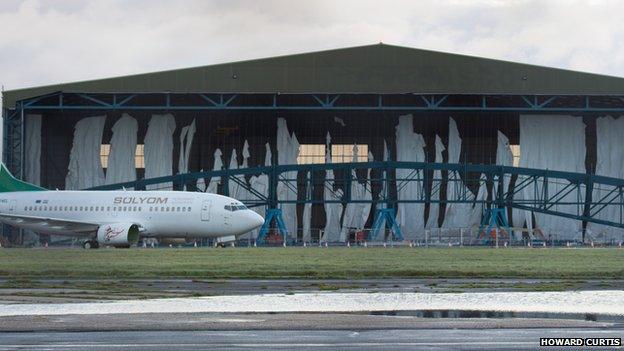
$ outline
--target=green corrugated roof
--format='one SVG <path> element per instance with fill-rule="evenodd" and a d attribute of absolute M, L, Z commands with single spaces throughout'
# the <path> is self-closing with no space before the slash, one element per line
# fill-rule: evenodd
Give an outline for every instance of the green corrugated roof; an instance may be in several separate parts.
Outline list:
<path fill-rule="evenodd" d="M 624 78 L 579 72 L 440 52 L 381 44 L 373 45 L 299 54 L 142 74 L 6 91 L 3 93 L 5 106 L 12 106 L 19 100 L 57 91 L 76 92 L 169 92 L 306 93 L 372 93 L 475 94 L 549 94 L 624 95 Z"/>

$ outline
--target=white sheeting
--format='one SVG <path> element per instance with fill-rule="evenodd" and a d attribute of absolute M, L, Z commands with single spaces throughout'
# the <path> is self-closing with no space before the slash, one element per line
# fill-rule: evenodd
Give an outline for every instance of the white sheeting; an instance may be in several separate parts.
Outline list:
<path fill-rule="evenodd" d="M 509 138 L 500 131 L 498 131 L 497 138 L 497 144 L 496 165 L 509 166 L 513 166 L 513 156 L 510 145 Z M 512 216 L 510 223 L 512 227 L 522 228 L 524 225 L 526 215 L 523 210 L 512 209 Z M 505 177 L 503 180 L 503 191 L 506 192 L 509 190 L 510 181 L 510 177 Z M 522 237 L 522 231 L 516 229 L 513 233 L 516 240 L 520 240 Z M 498 182 L 494 182 L 493 196 L 496 196 L 498 189 Z M 517 194 L 515 198 L 520 198 L 522 194 Z"/>
<path fill-rule="evenodd" d="M 229 196 L 244 202 L 249 199 L 249 193 L 247 189 L 242 184 L 248 184 L 244 175 L 236 175 L 235 177 L 239 182 L 235 182 L 231 180 L 228 182 L 229 186 Z M 248 158 L 250 157 L 248 141 L 246 139 L 244 142 L 242 154 L 243 158 L 243 162 L 241 163 L 240 168 L 248 168 Z M 237 158 L 236 150 L 233 150 L 231 159 L 229 169 L 238 169 Z M 240 236 L 241 239 L 245 239 L 250 238 L 253 232 L 253 231 Z"/>
<path fill-rule="evenodd" d="M 312 203 L 305 203 L 302 218 L 303 223 L 302 236 L 302 242 L 311 242 L 311 231 Z M 310 182 L 306 181 L 306 194 L 307 198 L 311 198 L 312 194 L 312 188 Z M 306 172 L 306 180 L 308 180 L 310 176 L 309 172 Z"/>
<path fill-rule="evenodd" d="M 277 143 L 278 165 L 288 165 L 297 164 L 297 160 L 299 152 L 299 143 L 294 132 L 290 135 L 287 125 L 286 120 L 282 118 L 278 118 L 277 123 Z M 297 183 L 295 179 L 297 178 L 297 171 L 286 172 L 281 175 L 285 178 L 294 180 L 288 181 L 279 181 L 277 188 L 277 195 L 279 200 L 288 200 L 293 201 L 297 199 Z M 291 237 L 297 238 L 297 205 L 293 203 L 281 204 L 282 215 L 288 232 Z"/>
<path fill-rule="evenodd" d="M 41 166 L 41 115 L 33 115 L 29 114 L 25 116 L 26 123 L 25 124 L 25 146 L 24 144 L 25 152 L 25 181 L 33 184 L 40 185 L 41 177 L 40 178 Z"/>
<path fill-rule="evenodd" d="M 377 198 L 381 199 L 385 198 L 387 191 L 386 182 L 382 182 L 380 192 Z M 389 161 L 390 157 L 388 148 L 387 147 L 387 143 L 384 138 L 383 161 Z M 387 204 L 384 202 L 379 202 L 376 206 L 376 211 L 387 208 Z M 386 220 L 382 219 L 380 227 L 385 231 L 386 225 Z M 387 175 L 385 171 L 383 171 L 382 179 L 387 179 Z M 375 215 L 377 216 L 377 212 Z"/>
<path fill-rule="evenodd" d="M 444 228 L 466 228 L 471 226 L 471 221 L 473 210 L 472 204 L 468 203 L 447 203 L 443 225 Z M 448 163 L 459 163 L 462 141 L 460 137 L 456 122 L 453 118 L 449 118 L 448 160 Z M 467 199 L 473 197 L 472 192 L 466 188 L 458 172 L 450 171 L 448 172 L 447 199 L 455 199 L 459 198 L 459 194 L 463 192 L 467 195 Z"/>
<path fill-rule="evenodd" d="M 622 142 L 622 137 L 624 134 L 624 117 L 615 118 L 607 116 L 596 119 L 597 150 L 596 175 L 620 178 L 624 178 L 624 148 Z M 588 223 L 588 228 L 593 240 L 600 241 L 610 241 L 621 242 L 624 238 L 624 229 L 607 226 L 593 223 Z M 618 206 L 606 206 L 602 211 L 597 214 L 597 218 L 612 221 L 618 221 L 620 217 Z M 595 201 L 602 198 L 607 195 L 612 188 L 608 187 L 602 188 L 594 188 L 593 197 Z"/>
<path fill-rule="evenodd" d="M 397 149 L 396 160 L 400 162 L 424 162 L 425 156 L 423 148 L 426 146 L 424 139 L 421 135 L 414 132 L 413 121 L 413 116 L 410 114 L 399 117 L 399 122 L 396 128 L 396 145 Z M 397 220 L 404 238 L 408 240 L 415 240 L 420 237 L 424 236 L 424 204 L 418 203 L 398 203 Z M 423 179 L 422 171 L 415 171 L 411 169 L 396 169 L 397 187 L 397 196 L 399 200 L 414 199 L 422 197 L 421 188 L 416 181 L 409 181 L 409 179 Z"/>
<path fill-rule="evenodd" d="M 194 118 L 191 124 L 182 128 L 180 135 L 180 153 L 178 161 L 178 173 L 181 174 L 188 173 L 188 166 L 193 138 L 196 131 L 195 119 Z"/>
<path fill-rule="evenodd" d="M 440 209 L 439 203 L 432 201 L 439 201 L 440 197 L 440 187 L 434 191 L 432 190 L 431 198 L 432 202 L 430 204 L 429 214 L 426 225 L 426 229 L 438 228 L 439 226 L 438 222 Z M 443 163 L 443 158 L 442 153 L 445 149 L 444 145 L 440 137 L 437 134 L 435 137 L 435 163 Z M 435 170 L 433 174 L 433 179 L 442 180 L 441 170 Z M 438 181 L 433 184 L 442 184 Z"/>
<path fill-rule="evenodd" d="M 346 206 L 339 240 L 343 242 L 348 240 L 348 234 L 350 229 L 362 230 L 369 216 L 371 207 L 370 203 L 361 203 L 356 201 L 366 200 L 370 201 L 372 197 L 370 190 L 370 183 L 368 180 L 370 177 L 370 170 L 367 170 L 367 180 L 363 183 L 358 181 L 356 172 L 352 170 L 351 178 L 353 179 L 351 183 L 351 199 L 357 202 L 349 202 Z M 354 145 L 353 150 L 353 162 L 357 162 L 358 149 L 357 145 Z M 372 155 L 368 154 L 369 162 L 372 161 Z"/>
<path fill-rule="evenodd" d="M 112 130 L 113 133 L 110 144 L 110 153 L 108 159 L 108 165 L 106 175 L 106 184 L 112 184 L 136 180 L 136 165 L 135 161 L 136 153 L 138 124 L 136 120 L 125 112 L 120 119 L 113 125 Z"/>
<path fill-rule="evenodd" d="M 250 180 L 251 187 L 258 192 L 268 198 L 269 190 L 269 182 L 268 175 L 262 174 L 258 176 L 252 176 Z M 265 147 L 265 157 L 264 166 L 271 166 L 272 162 L 272 154 L 270 144 L 266 142 Z M 266 213 L 266 206 L 257 206 L 252 208 L 255 212 L 264 217 Z M 255 229 L 252 234 L 252 238 L 257 238 L 258 233 L 260 229 Z"/>
<path fill-rule="evenodd" d="M 25 181 L 33 184 L 40 185 L 41 178 L 40 174 L 41 170 L 41 124 L 42 122 L 41 115 L 29 114 L 25 116 L 25 147 L 24 163 Z M 37 233 L 29 230 L 23 230 L 23 245 L 27 246 L 39 244 L 39 237 Z"/>
<path fill-rule="evenodd" d="M 218 147 L 214 153 L 214 158 L 213 171 L 222 170 L 223 168 L 222 152 Z M 221 177 L 212 177 L 209 182 L 206 192 L 216 194 L 218 193 L 218 187 L 221 183 Z"/>
<path fill-rule="evenodd" d="M 334 242 L 339 241 L 341 229 L 340 221 L 343 210 L 343 205 L 340 203 L 329 203 L 325 202 L 324 206 L 326 217 L 326 222 L 321 240 L 327 242 Z M 327 170 L 325 176 L 326 180 L 324 188 L 324 200 L 340 200 L 342 197 L 342 190 L 340 189 L 333 190 L 334 182 L 333 183 L 334 175 L 333 170 Z M 331 137 L 328 131 L 326 138 L 326 146 L 325 163 L 331 163 Z"/>
<path fill-rule="evenodd" d="M 174 116 L 169 113 L 164 115 L 153 115 L 149 123 L 144 142 L 145 174 L 145 179 L 171 175 L 173 174 L 173 133 L 176 127 Z M 146 190 L 153 190 L 158 189 L 163 190 L 172 189 L 172 183 L 161 183 L 146 186 Z"/>
<path fill-rule="evenodd" d="M 520 115 L 520 146 L 521 150 L 520 167 L 576 172 L 585 173 L 585 125 L 581 117 L 554 115 Z M 535 213 L 537 227 L 541 228 L 546 238 L 550 235 L 559 240 L 569 240 L 580 239 L 581 221 L 543 214 Z M 552 210 L 576 214 L 577 210 L 576 205 L 556 205 Z M 567 184 L 562 180 L 557 183 L 549 182 L 549 193 L 553 195 Z M 532 184 L 523 190 L 525 198 L 531 197 L 535 189 Z M 576 201 L 576 191 L 564 197 L 562 201 Z"/>
<path fill-rule="evenodd" d="M 101 145 L 106 116 L 97 116 L 93 117 L 83 118 L 75 124 L 73 145 L 71 150 L 65 189 L 70 190 L 83 189 L 105 184 L 105 179 L 100 158 Z"/>
<path fill-rule="evenodd" d="M 206 186 L 204 178 L 198 178 L 196 182 L 196 187 L 198 191 L 205 192 L 206 190 Z M 200 172 L 202 172 L 205 170 L 201 169 Z"/>

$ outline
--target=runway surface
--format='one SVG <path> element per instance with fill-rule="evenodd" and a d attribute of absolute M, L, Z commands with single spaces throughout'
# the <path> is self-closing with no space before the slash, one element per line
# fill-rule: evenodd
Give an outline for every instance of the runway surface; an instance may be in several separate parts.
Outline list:
<path fill-rule="evenodd" d="M 505 329 L 471 330 L 441 329 L 423 330 L 379 330 L 359 331 L 355 330 L 283 331 L 198 331 L 180 332 L 158 331 L 129 332 L 33 333 L 0 333 L 0 350 L 167 350 L 196 350 L 200 349 L 221 350 L 247 350 L 251 348 L 279 350 L 308 350 L 315 349 L 338 350 L 403 350 L 408 349 L 431 350 L 501 350 L 538 349 L 540 337 L 623 337 L 624 329 L 595 330 L 591 329 L 567 329 L 549 328 L 547 329 Z"/>

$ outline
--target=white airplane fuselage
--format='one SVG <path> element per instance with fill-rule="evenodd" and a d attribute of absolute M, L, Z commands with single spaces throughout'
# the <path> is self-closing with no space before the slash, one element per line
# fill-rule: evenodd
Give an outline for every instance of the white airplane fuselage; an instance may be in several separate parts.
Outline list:
<path fill-rule="evenodd" d="M 139 228 L 140 236 L 155 237 L 213 237 L 236 236 L 246 233 L 260 226 L 264 221 L 261 216 L 245 207 L 240 201 L 224 196 L 206 193 L 175 191 L 20 191 L 0 193 L 0 213 L 16 217 L 2 218 L 0 222 L 46 234 L 67 235 L 78 235 L 67 231 L 66 226 L 54 224 L 61 221 L 75 222 L 78 229 L 81 223 L 101 226 L 119 223 L 131 223 Z M 47 222 L 32 221 L 30 217 L 38 219 L 45 218 Z M 84 233 L 85 236 L 93 233 Z"/>

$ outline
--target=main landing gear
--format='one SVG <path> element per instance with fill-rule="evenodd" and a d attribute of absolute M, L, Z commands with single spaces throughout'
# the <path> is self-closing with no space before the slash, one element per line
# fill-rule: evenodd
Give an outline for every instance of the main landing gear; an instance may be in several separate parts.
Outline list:
<path fill-rule="evenodd" d="M 97 240 L 88 240 L 83 243 L 83 248 L 88 250 L 89 249 L 95 249 L 99 248 L 99 242 L 98 244 Z"/>

